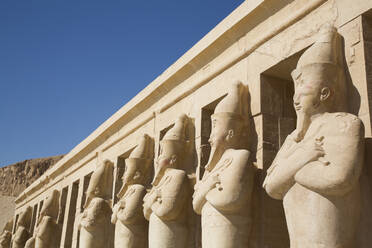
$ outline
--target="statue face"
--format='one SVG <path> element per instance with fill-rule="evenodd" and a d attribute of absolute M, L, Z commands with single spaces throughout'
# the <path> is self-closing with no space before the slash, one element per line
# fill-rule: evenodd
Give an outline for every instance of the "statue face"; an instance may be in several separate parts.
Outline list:
<path fill-rule="evenodd" d="M 303 73 L 295 80 L 295 93 L 293 99 L 294 107 L 297 115 L 302 114 L 309 116 L 316 114 L 319 110 L 321 90 L 322 82 L 314 82 L 310 75 L 305 75 L 307 74 Z"/>
<path fill-rule="evenodd" d="M 225 118 L 220 116 L 219 117 L 215 116 L 212 116 L 212 126 L 210 138 L 209 137 L 209 142 L 211 146 L 211 150 L 209 160 L 207 165 L 207 169 L 208 168 L 212 169 L 221 157 L 224 152 L 225 151 L 228 144 L 230 142 L 234 135 L 233 129 L 231 127 L 231 123 L 229 118 Z"/>
<path fill-rule="evenodd" d="M 169 149 L 169 147 L 167 144 L 163 143 L 161 143 L 160 146 L 160 150 L 159 155 L 156 162 L 156 167 L 159 169 L 163 169 L 168 167 L 172 164 L 175 154 L 173 154 L 173 149 Z"/>
<path fill-rule="evenodd" d="M 228 120 L 223 119 L 225 118 L 212 117 L 212 125 L 211 132 L 209 140 L 208 140 L 212 148 L 216 148 L 222 145 L 226 142 L 226 138 L 228 137 L 228 133 L 229 129 Z"/>
<path fill-rule="evenodd" d="M 163 172 L 168 168 L 175 168 L 176 166 L 177 155 L 176 155 L 180 145 L 173 141 L 166 140 L 160 142 L 160 148 L 159 155 L 155 163 L 155 169 L 154 182 L 155 182 L 162 177 Z"/>
<path fill-rule="evenodd" d="M 130 166 L 126 165 L 125 167 L 125 171 L 123 177 L 123 183 L 128 184 L 132 183 L 132 182 L 137 170 L 136 170 L 135 166 Z"/>

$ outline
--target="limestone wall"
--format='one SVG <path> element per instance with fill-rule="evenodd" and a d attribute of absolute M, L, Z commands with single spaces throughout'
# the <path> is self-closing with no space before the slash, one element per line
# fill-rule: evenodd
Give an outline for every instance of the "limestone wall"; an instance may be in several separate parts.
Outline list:
<path fill-rule="evenodd" d="M 250 136 L 251 149 L 258 172 L 255 180 L 252 204 L 253 214 L 253 227 L 250 240 L 251 247 L 265 247 L 276 248 L 289 247 L 289 239 L 283 209 L 281 202 L 270 198 L 261 187 L 266 171 L 286 136 L 294 129 L 296 118 L 292 107 L 293 83 L 290 74 L 304 50 L 313 44 L 321 28 L 326 24 L 333 24 L 343 37 L 345 58 L 347 67 L 349 112 L 358 115 L 364 123 L 366 137 L 371 137 L 371 102 L 368 96 L 369 89 L 367 72 L 369 61 L 369 11 L 372 6 L 372 1 L 356 0 L 351 4 L 348 0 L 252 0 L 246 1 L 212 30 L 207 35 L 142 91 L 71 151 L 43 176 L 27 188 L 16 200 L 16 218 L 28 205 L 34 209 L 33 222 L 34 223 L 45 199 L 55 189 L 61 192 L 63 229 L 60 247 L 79 247 L 79 234 L 77 217 L 82 212 L 91 173 L 107 158 L 114 163 L 114 172 L 112 205 L 117 201 L 115 195 L 120 187 L 120 178 L 123 172 L 124 160 L 137 144 L 139 138 L 145 133 L 155 140 L 155 161 L 159 153 L 159 142 L 164 134 L 173 124 L 181 112 L 187 114 L 191 120 L 189 136 L 195 154 L 190 159 L 188 172 L 190 179 L 200 177 L 209 154 L 206 148 L 210 131 L 210 117 L 221 98 L 226 95 L 229 86 L 238 79 L 249 87 L 251 116 L 254 126 Z M 195 240 L 193 247 L 199 247 L 200 237 Z M 196 227 L 196 232 L 200 232 L 200 228 Z"/>

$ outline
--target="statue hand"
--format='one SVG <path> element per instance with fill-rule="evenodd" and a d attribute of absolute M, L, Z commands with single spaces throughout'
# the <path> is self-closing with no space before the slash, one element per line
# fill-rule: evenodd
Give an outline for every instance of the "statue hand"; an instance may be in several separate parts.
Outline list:
<path fill-rule="evenodd" d="M 220 184 L 219 174 L 217 173 L 213 173 L 215 174 L 210 174 L 205 180 L 200 182 L 200 184 L 198 187 L 199 191 L 203 192 L 202 195 L 204 195 L 208 193 L 211 190 L 216 187 L 216 185 Z"/>
<path fill-rule="evenodd" d="M 151 206 L 157 199 L 160 195 L 157 189 L 155 189 L 149 192 L 149 193 L 145 195 L 144 200 L 144 207 L 148 207 L 151 208 Z"/>
<path fill-rule="evenodd" d="M 315 161 L 319 159 L 323 162 L 326 163 L 326 162 L 323 157 L 324 157 L 325 153 L 324 149 L 323 148 L 323 142 L 324 136 L 321 136 L 321 137 L 314 139 L 316 140 L 311 140 L 301 145 L 302 150 L 300 154 L 305 163 L 306 164 L 310 162 Z"/>

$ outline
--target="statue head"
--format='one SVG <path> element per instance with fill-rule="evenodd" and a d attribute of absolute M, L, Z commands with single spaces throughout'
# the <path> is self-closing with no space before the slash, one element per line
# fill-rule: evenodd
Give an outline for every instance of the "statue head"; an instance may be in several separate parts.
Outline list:
<path fill-rule="evenodd" d="M 130 154 L 128 158 L 125 161 L 125 170 L 124 174 L 122 178 L 123 182 L 123 185 L 119 192 L 117 196 L 120 198 L 123 196 L 128 185 L 137 184 L 144 184 L 149 172 L 153 158 L 153 148 L 152 139 L 145 133 L 141 138 L 139 144 L 135 148 Z"/>
<path fill-rule="evenodd" d="M 321 31 L 318 39 L 312 46 L 303 53 L 299 60 L 296 69 L 291 73 L 295 86 L 295 93 L 293 98 L 294 106 L 297 116 L 297 123 L 298 139 L 302 139 L 311 121 L 311 117 L 315 116 L 322 113 L 329 112 L 346 111 L 346 104 L 345 97 L 346 93 L 345 76 L 343 68 L 341 43 L 340 38 L 335 28 L 330 26 L 325 26 Z"/>
<path fill-rule="evenodd" d="M 44 203 L 42 208 L 40 212 L 40 216 L 39 221 L 40 222 L 43 216 L 47 216 L 52 217 L 56 222 L 58 217 L 59 212 L 60 196 L 60 194 L 58 190 L 53 190 L 53 192 L 47 198 Z"/>
<path fill-rule="evenodd" d="M 97 168 L 93 173 L 89 182 L 88 188 L 86 192 L 87 198 L 86 196 L 86 201 L 84 207 L 85 208 L 87 207 L 92 199 L 96 197 L 101 198 L 105 200 L 107 200 L 111 199 L 112 186 L 113 178 L 113 164 L 110 160 L 106 159 L 100 164 L 99 164 Z"/>
<path fill-rule="evenodd" d="M 221 100 L 217 105 L 211 119 L 212 124 L 209 142 L 211 146 L 211 151 L 208 163 L 206 167 L 207 171 L 213 169 L 215 165 L 221 157 L 225 150 L 231 148 L 235 149 L 246 148 L 247 141 L 248 125 L 248 89 L 240 82 L 236 82 L 231 87 L 226 97 Z"/>
<path fill-rule="evenodd" d="M 168 131 L 160 142 L 160 150 L 159 155 L 155 164 L 155 173 L 154 177 L 153 184 L 156 184 L 163 174 L 166 168 L 180 168 L 183 166 L 181 165 L 183 158 L 186 153 L 185 149 L 187 144 L 186 135 L 186 128 L 188 120 L 188 115 L 182 114 L 177 120 L 172 128 Z"/>
<path fill-rule="evenodd" d="M 30 206 L 26 206 L 28 207 L 20 214 L 18 221 L 17 226 L 18 229 L 18 226 L 22 226 L 26 228 L 27 230 L 30 227 L 32 214 L 32 208 Z"/>

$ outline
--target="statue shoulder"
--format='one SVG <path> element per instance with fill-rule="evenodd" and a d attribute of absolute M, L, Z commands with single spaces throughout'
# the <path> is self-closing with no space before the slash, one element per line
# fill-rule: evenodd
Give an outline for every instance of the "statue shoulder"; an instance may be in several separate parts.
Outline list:
<path fill-rule="evenodd" d="M 333 133 L 334 135 L 338 135 L 359 136 L 364 137 L 364 126 L 362 121 L 356 116 L 350 113 L 342 112 L 338 112 L 334 113 L 328 113 L 324 118 L 327 124 L 327 130 L 330 134 Z"/>
<path fill-rule="evenodd" d="M 245 149 L 230 149 L 227 157 L 235 164 L 244 165 L 244 166 L 249 164 L 250 157 L 251 153 L 249 150 Z"/>
<path fill-rule="evenodd" d="M 186 172 L 182 170 L 178 169 L 171 169 L 165 176 L 164 174 L 165 180 L 164 178 L 165 182 L 162 187 L 164 189 L 166 188 L 172 191 L 174 190 L 176 191 L 186 182 L 187 176 Z"/>
<path fill-rule="evenodd" d="M 168 175 L 172 177 L 177 179 L 182 180 L 186 177 L 187 177 L 187 175 L 185 171 L 184 170 L 176 169 L 172 169 L 169 173 Z"/>
<path fill-rule="evenodd" d="M 145 186 L 144 186 L 140 184 L 134 184 L 130 186 L 130 188 L 136 191 L 141 192 L 146 190 Z"/>

